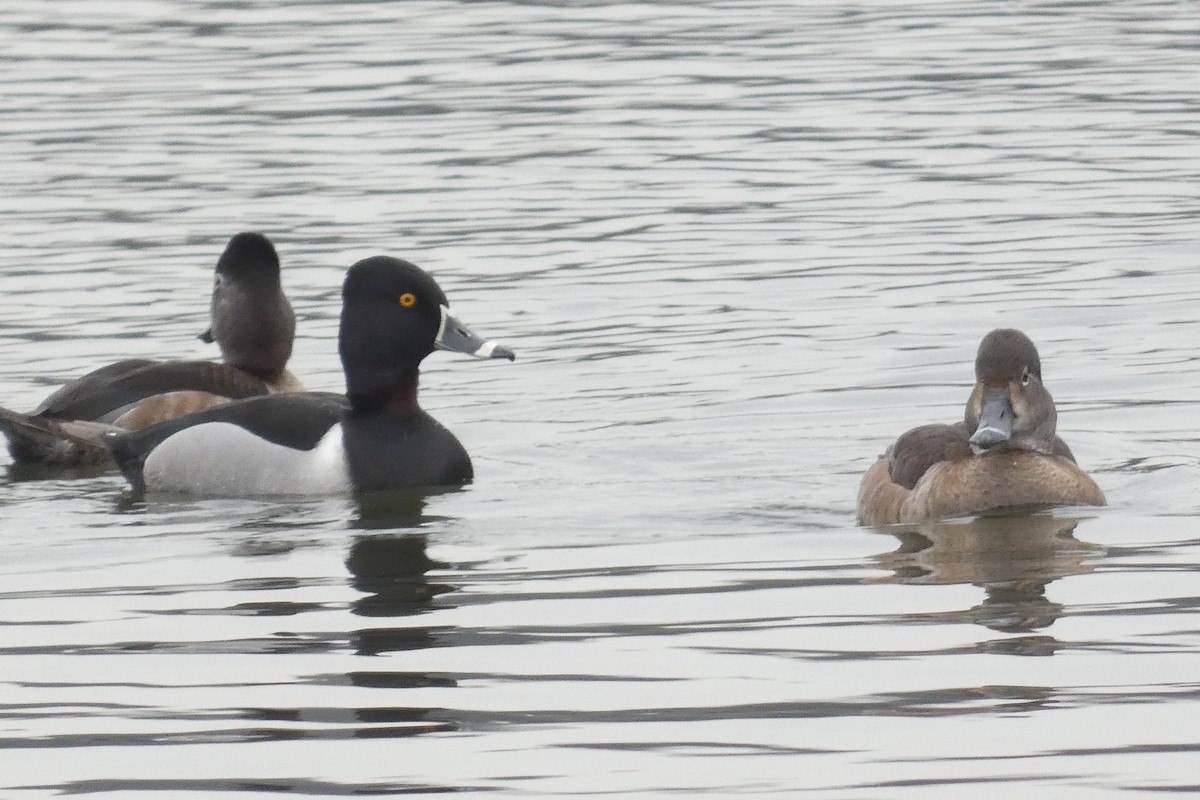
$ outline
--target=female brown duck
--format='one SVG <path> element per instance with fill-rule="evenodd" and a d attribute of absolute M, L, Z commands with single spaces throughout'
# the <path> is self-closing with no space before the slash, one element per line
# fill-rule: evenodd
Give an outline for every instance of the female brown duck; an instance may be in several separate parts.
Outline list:
<path fill-rule="evenodd" d="M 200 337 L 220 346 L 223 362 L 195 361 L 156 361 L 140 358 L 126 359 L 96 369 L 56 390 L 29 414 L 0 407 L 0 435 L 7 438 L 9 450 L 16 464 L 99 465 L 109 462 L 108 450 L 97 440 L 103 430 L 113 427 L 134 430 L 236 399 L 303 388 L 285 366 L 292 352 L 295 324 L 293 311 L 282 290 L 280 261 L 271 240 L 259 233 L 239 233 L 230 240 L 216 265 L 211 303 L 211 328 Z"/>
<path fill-rule="evenodd" d="M 1077 466 L 1068 445 L 1056 435 L 1056 410 L 1052 397 L 1042 384 L 1040 360 L 1035 344 L 1019 330 L 996 329 L 983 337 L 975 363 L 976 383 L 966 407 L 964 421 L 951 425 L 935 424 L 918 427 L 904 433 L 866 473 L 860 487 L 857 508 L 859 523 L 869 525 L 914 522 L 975 513 L 1006 507 L 1053 505 L 1105 505 L 1104 495 L 1092 479 Z"/>

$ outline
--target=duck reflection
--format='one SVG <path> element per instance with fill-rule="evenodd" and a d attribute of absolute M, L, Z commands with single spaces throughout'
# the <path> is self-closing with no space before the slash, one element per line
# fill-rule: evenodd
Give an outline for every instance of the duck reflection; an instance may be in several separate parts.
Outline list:
<path fill-rule="evenodd" d="M 8 483 L 31 482 L 50 482 L 54 481 L 65 482 L 85 480 L 100 478 L 110 473 L 110 468 L 104 465 L 76 465 L 70 466 L 38 464 L 19 464 L 14 462 L 5 466 L 4 470 Z"/>
<path fill-rule="evenodd" d="M 157 648 L 184 652 L 261 655 L 296 659 L 282 669 L 296 673 L 294 703 L 242 706 L 228 710 L 229 724 L 213 729 L 207 717 L 204 730 L 179 734 L 189 742 L 320 740 L 336 748 L 341 740 L 399 738 L 456 730 L 461 724 L 452 712 L 429 704 L 428 690 L 456 687 L 456 676 L 415 668 L 407 653 L 441 644 L 447 627 L 429 625 L 427 614 L 459 587 L 432 578 L 446 565 L 428 556 L 425 527 L 437 518 L 426 514 L 423 497 L 376 497 L 352 507 L 327 502 L 265 505 L 259 517 L 248 511 L 242 538 L 234 547 L 234 556 L 263 560 L 261 577 L 238 577 L 220 585 L 236 595 L 265 592 L 279 600 L 243 602 L 221 608 L 184 609 L 182 613 L 262 618 L 261 624 L 245 623 L 255 634 L 209 641 L 164 643 Z M 305 577 L 279 575 L 279 561 L 316 540 L 326 544 L 331 533 L 345 548 L 342 560 L 348 572 L 340 580 L 354 589 L 347 601 L 325 597 L 332 573 L 327 570 Z M 258 696 L 260 684 L 252 676 L 243 683 L 216 682 L 222 689 L 240 685 L 247 697 Z M 311 788 L 301 780 L 281 780 L 276 791 L 303 794 Z M 344 786 L 349 794 L 378 794 L 375 784 L 361 786 Z M 145 643 L 117 643 L 117 652 L 146 647 Z M 461 791 L 458 786 L 433 786 L 429 792 Z M 295 626 L 277 621 L 284 616 L 296 618 Z M 349 532 L 339 529 L 350 513 Z M 164 742 L 159 733 L 146 741 Z M 313 671 L 307 665 L 325 665 Z M 337 525 L 328 520 L 336 513 Z"/>
<path fill-rule="evenodd" d="M 448 566 L 430 558 L 427 553 L 427 537 L 419 528 L 432 520 L 424 514 L 425 501 L 423 496 L 401 494 L 384 497 L 373 497 L 361 504 L 356 527 L 388 531 L 357 536 L 352 540 L 346 562 L 353 587 L 364 594 L 352 603 L 351 612 L 359 616 L 380 619 L 415 616 L 431 610 L 436 598 L 455 590 L 454 586 L 429 580 L 428 572 Z M 435 646 L 434 633 L 430 628 L 415 626 L 390 626 L 361 629 L 354 634 L 355 652 L 363 656 Z"/>
<path fill-rule="evenodd" d="M 443 565 L 430 559 L 426 553 L 426 537 L 422 534 L 402 535 L 379 535 L 359 537 L 352 542 L 346 563 L 352 575 L 352 586 L 365 594 L 352 603 L 351 612 L 359 616 L 382 619 L 413 616 L 429 611 L 438 596 L 453 591 L 456 586 L 430 581 L 426 573 Z M 416 626 L 364 628 L 356 633 L 355 652 L 362 655 L 371 655 L 436 646 L 432 629 Z"/>
<path fill-rule="evenodd" d="M 438 628 L 400 622 L 430 612 L 438 598 L 453 591 L 458 587 L 430 579 L 430 573 L 448 565 L 428 557 L 426 535 L 420 528 L 434 519 L 424 514 L 424 496 L 394 494 L 360 500 L 359 515 L 353 526 L 368 532 L 353 537 L 345 561 L 352 587 L 363 594 L 350 604 L 351 614 L 371 619 L 374 623 L 349 633 L 350 646 L 357 656 L 374 656 L 438 646 Z M 358 724 L 354 735 L 359 738 L 401 737 L 454 729 L 458 726 L 439 709 L 405 704 L 403 690 L 431 687 L 454 687 L 455 679 L 446 676 L 391 668 L 397 661 L 384 659 L 373 662 L 378 668 L 350 671 L 345 676 L 350 685 L 371 690 L 371 702 L 346 710 Z"/>
<path fill-rule="evenodd" d="M 1081 518 L 1037 514 L 1025 516 L 982 516 L 967 521 L 922 523 L 887 530 L 901 542 L 897 550 L 876 557 L 880 565 L 893 572 L 886 581 L 907 584 L 971 584 L 981 587 L 986 594 L 981 604 L 952 616 L 1004 632 L 1028 632 L 1048 627 L 1062 615 L 1063 606 L 1046 598 L 1046 587 L 1056 579 L 1091 571 L 1093 558 L 1104 552 L 1103 548 L 1074 537 Z M 1014 643 L 1015 651 L 1042 654 L 1057 647 L 1050 637 L 1034 637 Z"/>

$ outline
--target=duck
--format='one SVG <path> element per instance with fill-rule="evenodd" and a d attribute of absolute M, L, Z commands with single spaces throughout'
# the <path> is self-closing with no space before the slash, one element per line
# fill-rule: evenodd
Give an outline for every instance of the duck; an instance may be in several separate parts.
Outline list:
<path fill-rule="evenodd" d="M 418 405 L 419 366 L 435 349 L 458 352 L 484 359 L 516 359 L 512 349 L 479 336 L 458 318 L 435 279 L 412 262 L 389 256 L 374 256 L 357 262 L 345 274 L 337 345 L 347 387 L 345 394 L 311 392 L 268 395 L 223 404 L 136 431 L 111 432 L 103 438 L 134 493 L 155 491 L 214 497 L 362 495 L 400 489 L 429 489 L 462 486 L 475 478 L 471 459 L 459 440 Z"/>
<path fill-rule="evenodd" d="M 167 361 L 133 358 L 102 366 L 60 387 L 28 414 L 0 407 L 0 426 L 15 464 L 74 466 L 108 463 L 109 454 L 98 438 L 113 427 L 134 430 L 235 399 L 271 393 L 302 390 L 302 385 L 286 367 L 292 353 L 295 328 L 294 312 L 282 289 L 280 260 L 273 244 L 263 233 L 243 232 L 232 237 L 216 263 L 210 309 L 210 327 L 199 336 L 204 342 L 218 344 L 222 361 Z"/>
<path fill-rule="evenodd" d="M 996 329 L 983 336 L 975 362 L 975 384 L 967 402 L 963 420 L 952 424 L 931 424 L 914 428 L 902 434 L 866 472 L 860 484 L 857 501 L 858 524 L 873 526 L 927 521 L 1023 507 L 1072 506 L 1105 506 L 1106 496 L 1092 478 L 1078 466 L 1070 447 L 1056 434 L 1057 411 L 1051 395 L 1044 385 L 1039 352 L 1029 336 L 1016 329 Z"/>

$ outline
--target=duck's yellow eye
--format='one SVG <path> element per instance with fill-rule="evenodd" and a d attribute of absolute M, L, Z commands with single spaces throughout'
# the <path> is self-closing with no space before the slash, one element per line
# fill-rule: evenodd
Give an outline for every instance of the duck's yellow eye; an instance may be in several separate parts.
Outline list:
<path fill-rule="evenodd" d="M 416 305 L 417 299 L 415 295 L 409 291 L 400 295 L 398 301 L 401 306 L 405 308 L 410 308 Z"/>

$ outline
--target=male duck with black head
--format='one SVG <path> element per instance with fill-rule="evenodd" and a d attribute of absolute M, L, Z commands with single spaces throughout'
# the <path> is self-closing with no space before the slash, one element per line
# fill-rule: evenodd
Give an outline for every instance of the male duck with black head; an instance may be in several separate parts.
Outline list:
<path fill-rule="evenodd" d="M 363 260 L 350 267 L 343 285 L 343 302 L 339 331 L 339 350 L 347 386 L 346 396 L 323 393 L 280 394 L 229 403 L 138 431 L 106 437 L 115 459 L 135 491 L 158 490 L 209 496 L 244 496 L 358 494 L 396 489 L 461 486 L 474 478 L 470 457 L 456 437 L 419 407 L 417 399 L 419 364 L 436 349 L 457 351 L 485 359 L 515 359 L 513 350 L 477 336 L 454 315 L 440 286 L 416 265 L 400 259 L 381 256 Z"/>
<path fill-rule="evenodd" d="M 257 233 L 239 233 L 230 240 L 216 265 L 211 303 L 211 327 L 200 338 L 218 344 L 224 362 L 128 359 L 98 368 L 56 390 L 27 415 L 0 408 L 0 430 L 8 438 L 9 450 L 16 462 L 68 465 L 103 463 L 109 454 L 98 438 L 108 428 L 137 429 L 234 399 L 303 388 L 286 367 L 292 351 L 295 326 L 294 313 L 281 287 L 279 258 L 269 238 Z"/>
<path fill-rule="evenodd" d="M 857 507 L 859 524 L 874 525 L 924 521 L 1011 507 L 1070 505 L 1105 505 L 1105 496 L 1091 478 L 1077 466 L 1069 446 L 1056 435 L 1056 410 L 1052 397 L 1043 384 L 1039 354 L 1031 339 L 1016 329 L 997 329 L 987 334 L 981 342 L 975 362 L 976 383 L 966 406 L 964 421 L 951 425 L 933 424 L 915 428 L 903 434 L 867 472 L 860 486 Z"/>

